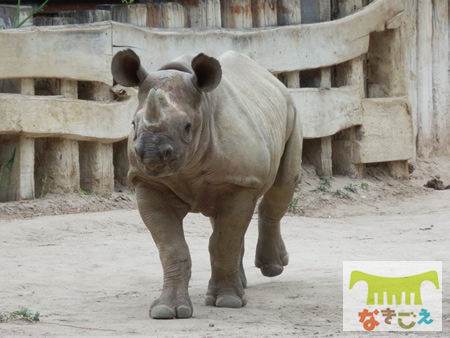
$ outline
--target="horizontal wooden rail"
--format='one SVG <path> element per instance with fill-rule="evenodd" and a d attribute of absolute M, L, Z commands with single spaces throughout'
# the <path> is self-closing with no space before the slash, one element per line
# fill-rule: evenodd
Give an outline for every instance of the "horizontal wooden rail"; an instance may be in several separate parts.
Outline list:
<path fill-rule="evenodd" d="M 111 103 L 105 103 L 72 99 L 55 96 L 28 96 L 16 94 L 0 94 L 0 134 L 16 134 L 31 137 L 53 137 L 68 138 L 74 140 L 96 141 L 106 143 L 116 142 L 127 137 L 131 127 L 131 123 L 137 104 L 136 95 L 126 101 Z"/>
<path fill-rule="evenodd" d="M 360 125 L 362 121 L 361 116 L 361 98 L 358 90 L 358 86 L 348 86 L 337 88 L 310 88 L 290 89 L 293 98 L 301 118 L 303 129 L 303 136 L 306 138 L 316 138 L 330 136 L 342 130 L 356 125 Z"/>
<path fill-rule="evenodd" d="M 110 70 L 112 55 L 111 45 L 112 41 L 111 30 L 111 23 L 101 23 L 101 24 L 40 27 L 35 26 L 28 28 L 18 29 L 0 30 L 0 79 L 11 78 L 63 78 L 88 81 L 97 81 L 107 83 L 112 83 L 112 76 Z"/>
<path fill-rule="evenodd" d="M 377 0 L 359 12 L 339 20 L 314 24 L 252 29 L 159 29 L 145 28 L 113 22 L 76 26 L 78 25 L 27 28 L 21 29 L 0 31 L 0 78 L 22 78 L 45 77 L 64 78 L 111 83 L 110 64 L 112 55 L 119 50 L 130 47 L 137 51 L 147 69 L 151 71 L 182 54 L 203 52 L 216 56 L 232 48 L 248 55 L 264 67 L 274 73 L 324 67 L 345 62 L 367 52 L 371 32 L 385 29 L 386 23 L 403 11 L 405 0 Z"/>

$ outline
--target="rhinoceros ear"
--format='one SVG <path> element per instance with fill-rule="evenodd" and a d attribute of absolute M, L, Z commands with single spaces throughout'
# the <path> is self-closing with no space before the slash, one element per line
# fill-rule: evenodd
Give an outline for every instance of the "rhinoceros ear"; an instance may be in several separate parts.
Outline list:
<path fill-rule="evenodd" d="M 214 58 L 201 53 L 194 58 L 192 62 L 192 67 L 194 74 L 192 80 L 197 88 L 204 92 L 209 92 L 215 89 L 219 84 L 221 80 L 222 74 L 220 63 Z"/>
<path fill-rule="evenodd" d="M 143 67 L 141 66 L 140 59 L 131 49 L 127 49 L 119 52 L 113 57 L 111 67 L 112 74 L 115 81 L 119 84 L 126 87 L 135 87 L 140 85 L 145 79 L 147 77 L 147 73 Z"/>

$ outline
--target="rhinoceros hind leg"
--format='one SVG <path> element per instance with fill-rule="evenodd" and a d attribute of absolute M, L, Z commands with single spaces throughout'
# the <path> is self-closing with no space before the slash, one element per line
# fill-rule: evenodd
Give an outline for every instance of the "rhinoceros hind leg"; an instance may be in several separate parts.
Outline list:
<path fill-rule="evenodd" d="M 260 268 L 263 275 L 271 277 L 276 276 L 282 273 L 289 260 L 289 256 L 286 250 L 280 231 L 280 221 L 286 212 L 291 201 L 301 173 L 301 153 L 302 147 L 301 134 L 299 129 L 294 129 L 286 145 L 284 153 L 280 163 L 276 178 L 272 186 L 265 194 L 259 206 L 258 215 L 258 221 L 259 233 L 255 261 L 256 267 Z"/>

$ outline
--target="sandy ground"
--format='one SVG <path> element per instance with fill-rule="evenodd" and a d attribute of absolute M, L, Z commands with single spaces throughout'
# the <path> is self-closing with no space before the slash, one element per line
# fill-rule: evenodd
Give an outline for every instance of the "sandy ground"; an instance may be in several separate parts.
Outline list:
<path fill-rule="evenodd" d="M 260 336 L 286 335 L 305 336 L 350 336 L 348 332 L 342 332 L 342 262 L 348 260 L 443 260 L 443 336 L 450 336 L 450 271 L 448 267 L 450 260 L 450 190 L 437 191 L 424 188 L 422 184 L 436 175 L 450 185 L 450 157 L 418 162 L 411 180 L 404 182 L 391 180 L 376 167 L 365 179 L 353 180 L 343 177 L 335 177 L 326 191 L 312 191 L 322 184 L 306 164 L 304 179 L 296 197 L 298 202 L 284 219 L 282 230 L 290 256 L 290 263 L 280 277 L 265 278 L 253 264 L 257 236 L 256 214 L 247 234 L 245 264 L 249 285 L 247 306 L 239 310 L 207 307 L 203 303 L 210 272 L 208 250 L 208 239 L 211 232 L 208 220 L 200 215 L 189 215 L 185 222 L 185 232 L 191 251 L 193 266 L 190 293 L 194 307 L 194 315 L 192 319 L 159 321 L 148 319 L 149 305 L 161 291 L 162 273 L 156 247 L 133 205 L 133 195 L 126 192 L 105 197 L 91 196 L 51 196 L 42 200 L 0 204 L 0 311 L 13 311 L 23 306 L 41 313 L 41 321 L 34 324 L 23 321 L 0 322 L 0 336 L 95 335 L 109 335 Z M 359 188 L 357 194 L 344 189 L 350 182 Z M 336 196 L 337 189 L 348 192 L 351 199 Z M 120 210 L 89 213 L 83 212 L 109 209 Z M 361 189 L 361 183 L 367 183 L 369 190 Z"/>

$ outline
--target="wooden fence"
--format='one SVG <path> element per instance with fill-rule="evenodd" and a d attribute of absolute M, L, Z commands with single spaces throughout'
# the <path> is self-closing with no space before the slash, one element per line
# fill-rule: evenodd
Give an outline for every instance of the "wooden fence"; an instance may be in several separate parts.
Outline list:
<path fill-rule="evenodd" d="M 274 74 L 289 87 L 301 116 L 305 141 L 305 155 L 316 167 L 320 176 L 331 176 L 332 172 L 361 177 L 367 163 L 387 162 L 392 176 L 408 178 L 408 160 L 415 157 L 415 137 L 417 133 L 417 105 L 414 83 L 410 81 L 411 61 L 408 55 L 414 47 L 404 36 L 414 30 L 408 16 L 413 10 L 402 0 L 376 0 L 363 7 L 363 1 L 353 0 L 342 3 L 335 9 L 329 0 L 319 1 L 295 0 L 198 0 L 102 7 L 95 11 L 61 13 L 60 18 L 36 18 L 36 24 L 71 24 L 60 26 L 31 26 L 19 29 L 0 30 L 0 119 L 0 201 L 39 197 L 48 192 L 68 192 L 80 189 L 101 193 L 114 190 L 114 182 L 126 185 L 126 140 L 136 105 L 135 89 L 125 88 L 126 94 L 111 92 L 112 79 L 110 69 L 111 57 L 122 48 L 133 48 L 139 55 L 147 70 L 151 71 L 181 54 L 203 52 L 215 57 L 230 49 L 245 53 Z M 319 23 L 299 24 L 303 22 L 324 21 Z M 105 19 L 115 21 L 91 22 Z M 330 21 L 332 14 L 337 20 Z"/>

